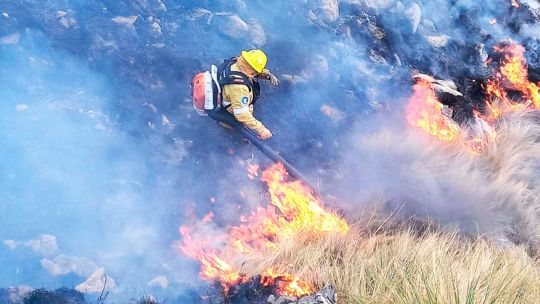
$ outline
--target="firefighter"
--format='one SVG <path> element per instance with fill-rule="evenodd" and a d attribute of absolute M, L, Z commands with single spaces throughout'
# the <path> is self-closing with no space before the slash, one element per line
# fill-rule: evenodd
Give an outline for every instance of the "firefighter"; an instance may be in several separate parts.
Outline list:
<path fill-rule="evenodd" d="M 272 133 L 258 120 L 253 115 L 253 107 L 260 95 L 260 87 L 258 79 L 262 79 L 270 81 L 275 86 L 279 85 L 279 80 L 269 70 L 265 68 L 267 61 L 267 56 L 262 50 L 251 50 L 249 51 L 242 51 L 240 56 L 226 60 L 218 69 L 218 76 L 219 82 L 222 87 L 222 99 L 221 97 L 222 108 L 232 114 L 236 120 L 257 134 L 262 139 L 267 139 L 272 137 Z"/>

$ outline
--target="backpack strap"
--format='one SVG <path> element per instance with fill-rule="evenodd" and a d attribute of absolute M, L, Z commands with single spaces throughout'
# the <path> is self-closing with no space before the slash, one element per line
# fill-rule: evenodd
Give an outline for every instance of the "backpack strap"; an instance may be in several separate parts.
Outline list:
<path fill-rule="evenodd" d="M 229 71 L 229 72 L 226 77 L 222 78 L 221 82 L 220 80 L 220 85 L 235 84 L 246 85 L 251 93 L 252 89 L 252 84 L 248 77 L 244 74 L 240 72 L 234 71 Z"/>
<path fill-rule="evenodd" d="M 221 100 L 223 100 L 223 86 L 230 84 L 238 84 L 248 86 L 249 92 L 253 92 L 253 99 L 252 104 L 254 104 L 259 97 L 260 93 L 260 87 L 259 82 L 255 80 L 251 81 L 245 74 L 238 71 L 232 71 L 231 66 L 237 62 L 238 58 L 233 56 L 232 58 L 225 60 L 220 66 L 218 70 L 218 81 L 220 85 L 221 91 Z M 225 109 L 231 106 L 230 104 L 224 106 Z"/>

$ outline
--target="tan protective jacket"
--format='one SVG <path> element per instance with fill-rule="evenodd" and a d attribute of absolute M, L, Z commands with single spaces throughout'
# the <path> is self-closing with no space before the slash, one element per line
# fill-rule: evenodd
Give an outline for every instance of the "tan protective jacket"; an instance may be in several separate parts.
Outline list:
<path fill-rule="evenodd" d="M 253 116 L 253 94 L 246 85 L 238 84 L 228 84 L 223 86 L 223 96 L 222 105 L 225 106 L 231 105 L 226 110 L 233 114 L 236 119 L 247 127 L 255 132 L 259 135 L 267 129 L 262 123 Z M 231 71 L 237 71 L 241 72 L 237 62 L 231 66 Z"/>

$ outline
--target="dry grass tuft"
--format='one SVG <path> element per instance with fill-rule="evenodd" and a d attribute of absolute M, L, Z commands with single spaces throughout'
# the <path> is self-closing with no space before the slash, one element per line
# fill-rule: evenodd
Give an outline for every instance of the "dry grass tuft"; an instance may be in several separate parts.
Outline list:
<path fill-rule="evenodd" d="M 422 234 L 407 230 L 390 235 L 381 233 L 372 234 L 356 226 L 347 235 L 303 233 L 281 243 L 280 251 L 243 264 L 243 269 L 246 273 L 256 274 L 269 267 L 286 270 L 292 269 L 297 275 L 319 287 L 332 282 L 338 289 L 341 303 L 506 303 L 540 303 L 540 266 L 530 258 L 522 247 L 500 248 L 483 239 L 472 241 L 460 238 L 457 233 L 446 233 L 429 230 Z"/>
<path fill-rule="evenodd" d="M 509 115 L 498 122 L 496 138 L 481 155 L 475 156 L 457 146 L 446 147 L 412 133 L 384 130 L 365 137 L 356 145 L 340 170 L 344 176 L 333 190 L 351 199 L 351 203 L 340 206 L 349 217 L 363 222 L 354 226 L 347 235 L 331 234 L 302 233 L 281 242 L 277 252 L 260 253 L 250 261 L 241 263 L 243 272 L 254 275 L 270 268 L 294 273 L 317 287 L 331 283 L 339 290 L 340 303 L 446 303 L 540 303 L 540 111 L 524 111 Z M 389 214 L 393 220 L 379 219 Z M 432 219 L 437 225 L 428 222 Z"/>
<path fill-rule="evenodd" d="M 515 245 L 526 246 L 530 256 L 540 255 L 540 110 L 528 111 L 519 111 L 508 115 L 498 121 L 496 126 L 497 136 L 480 155 L 473 155 L 461 144 L 446 144 L 418 134 L 415 130 L 399 130 L 394 127 L 388 127 L 361 137 L 354 144 L 339 170 L 341 176 L 338 182 L 330 184 L 332 193 L 339 193 L 340 197 L 334 201 L 351 218 L 356 219 L 358 214 L 376 205 L 386 213 L 398 210 L 397 217 L 406 218 L 413 216 L 417 218 L 429 218 L 446 227 L 459 227 L 461 233 L 475 237 L 481 235 L 504 246 Z"/>

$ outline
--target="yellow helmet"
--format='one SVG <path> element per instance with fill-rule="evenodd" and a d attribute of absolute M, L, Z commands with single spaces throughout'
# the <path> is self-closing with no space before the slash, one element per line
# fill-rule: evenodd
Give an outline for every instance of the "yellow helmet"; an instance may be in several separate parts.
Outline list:
<path fill-rule="evenodd" d="M 267 57 L 265 53 L 263 51 L 259 50 L 251 50 L 249 51 L 242 51 L 242 56 L 246 61 L 253 69 L 259 73 L 263 73 L 262 72 L 267 62 Z"/>

